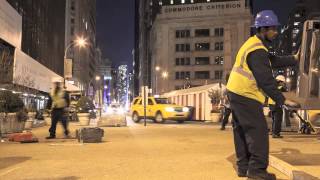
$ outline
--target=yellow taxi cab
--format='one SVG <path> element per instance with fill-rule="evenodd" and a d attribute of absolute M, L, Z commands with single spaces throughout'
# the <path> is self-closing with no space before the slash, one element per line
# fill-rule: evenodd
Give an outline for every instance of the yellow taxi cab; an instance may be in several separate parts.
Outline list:
<path fill-rule="evenodd" d="M 147 106 L 146 111 L 146 115 L 148 119 L 152 119 L 153 120 L 157 123 L 162 123 L 166 121 L 164 120 L 175 120 L 179 122 L 180 123 L 182 123 L 189 118 L 189 108 L 187 107 L 177 105 L 173 104 L 168 100 L 170 99 L 159 97 L 149 97 Z M 132 115 L 132 120 L 135 122 L 139 122 L 144 116 L 144 110 L 143 101 L 141 97 L 136 97 L 138 98 L 134 98 L 132 102 L 130 111 Z"/>

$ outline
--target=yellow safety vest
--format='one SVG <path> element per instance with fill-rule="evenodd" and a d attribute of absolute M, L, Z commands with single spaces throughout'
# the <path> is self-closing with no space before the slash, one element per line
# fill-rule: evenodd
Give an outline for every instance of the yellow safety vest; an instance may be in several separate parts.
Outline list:
<path fill-rule="evenodd" d="M 248 54 L 256 50 L 261 49 L 262 49 L 268 52 L 268 49 L 264 46 L 262 42 L 257 36 L 253 36 L 248 39 L 242 46 L 239 51 L 237 55 L 236 60 L 229 78 L 227 85 L 227 89 L 232 92 L 241 96 L 256 100 L 263 104 L 265 103 L 266 97 L 261 89 L 258 88 L 256 81 L 253 75 L 251 70 L 249 68 L 247 62 L 247 58 Z"/>
<path fill-rule="evenodd" d="M 64 99 L 65 94 L 63 90 L 59 90 L 58 93 L 55 94 L 54 92 L 51 92 L 52 104 L 52 108 L 65 108 L 67 105 L 65 98 Z"/>

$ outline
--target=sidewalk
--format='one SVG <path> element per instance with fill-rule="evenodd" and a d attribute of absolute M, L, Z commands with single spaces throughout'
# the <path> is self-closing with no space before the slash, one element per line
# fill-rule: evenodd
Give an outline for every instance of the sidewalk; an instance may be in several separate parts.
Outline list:
<path fill-rule="evenodd" d="M 294 133 L 281 133 L 285 137 L 282 139 L 271 139 L 271 145 L 270 154 L 275 157 L 288 163 L 293 166 L 299 170 L 303 171 L 315 177 L 320 178 L 320 140 L 318 139 L 319 135 L 305 135 Z"/>
<path fill-rule="evenodd" d="M 48 135 L 48 126 L 35 129 L 34 133 L 40 140 L 39 144 L 0 143 L 0 179 L 34 180 L 47 179 L 62 180 L 69 179 L 74 180 L 79 179 L 152 180 L 192 180 L 196 179 L 207 180 L 243 180 L 247 178 L 238 178 L 234 169 L 235 158 L 232 135 L 230 127 L 225 131 L 220 131 L 218 126 L 207 123 L 192 123 L 178 124 L 171 122 L 164 124 L 155 124 L 148 121 L 148 126 L 144 128 L 143 123 L 137 124 L 128 122 L 129 127 L 104 128 L 105 132 L 104 142 L 99 144 L 80 144 L 74 139 L 62 139 L 63 135 L 60 125 L 58 129 L 57 140 L 45 140 L 44 137 Z M 302 138 L 293 134 L 285 135 L 284 139 L 271 140 L 271 153 L 275 156 L 290 162 L 295 162 L 300 169 L 307 171 L 314 176 L 318 174 L 320 161 L 319 156 L 320 143 L 309 136 Z M 276 173 L 279 180 L 285 180 L 289 178 L 272 167 L 268 171 Z M 71 123 L 72 132 L 81 126 Z M 303 143 L 303 147 L 295 147 L 297 141 Z M 291 149 L 292 157 L 287 149 Z"/>

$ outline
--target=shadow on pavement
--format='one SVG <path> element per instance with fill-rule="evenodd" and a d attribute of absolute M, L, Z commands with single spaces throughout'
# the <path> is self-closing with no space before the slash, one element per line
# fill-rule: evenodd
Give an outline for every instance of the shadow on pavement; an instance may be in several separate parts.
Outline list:
<path fill-rule="evenodd" d="M 24 162 L 31 159 L 31 157 L 3 157 L 5 158 L 0 158 L 0 169 L 4 169 L 8 167 L 13 166 L 20 163 Z"/>
<path fill-rule="evenodd" d="M 23 179 L 26 180 L 77 180 L 81 178 L 74 176 L 69 176 L 67 177 L 63 177 L 55 178 L 49 177 L 51 178 L 42 178 L 36 179 L 38 178 L 34 179 L 36 178 L 28 179 Z"/>
<path fill-rule="evenodd" d="M 320 154 L 305 154 L 300 151 L 296 149 L 288 148 L 284 148 L 280 150 L 282 151 L 275 151 L 271 152 L 272 155 L 294 166 L 320 166 Z"/>

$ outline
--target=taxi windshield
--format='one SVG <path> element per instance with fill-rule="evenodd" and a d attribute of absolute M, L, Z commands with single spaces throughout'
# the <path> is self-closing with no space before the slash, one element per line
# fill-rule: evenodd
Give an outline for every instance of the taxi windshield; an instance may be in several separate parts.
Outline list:
<path fill-rule="evenodd" d="M 171 104 L 170 100 L 166 98 L 155 98 L 156 103 L 159 104 Z"/>

